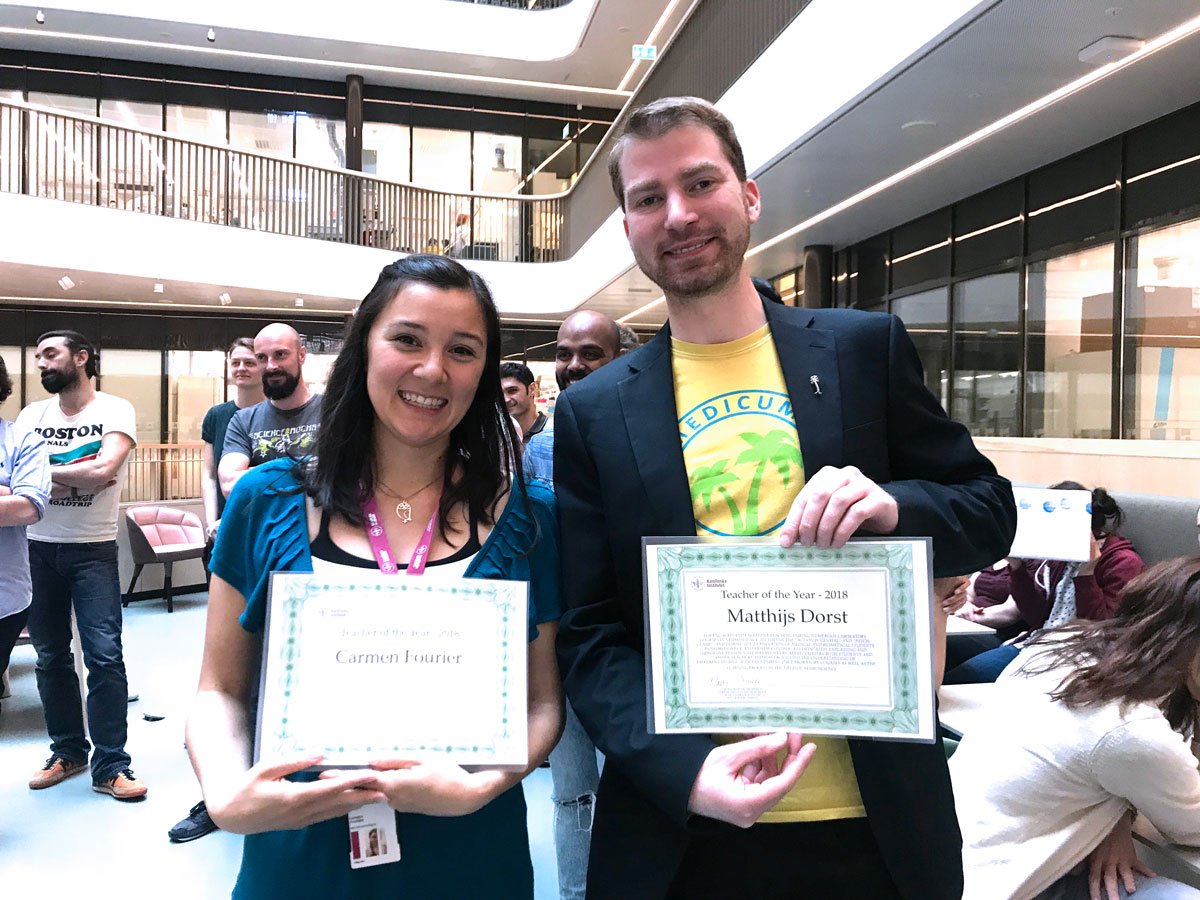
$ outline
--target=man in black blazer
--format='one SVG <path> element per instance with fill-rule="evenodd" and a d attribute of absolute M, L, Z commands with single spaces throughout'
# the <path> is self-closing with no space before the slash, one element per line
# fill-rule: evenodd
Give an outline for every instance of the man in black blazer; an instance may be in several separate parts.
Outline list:
<path fill-rule="evenodd" d="M 614 146 L 609 167 L 636 260 L 665 293 L 669 323 L 648 345 L 622 357 L 563 394 L 556 409 L 555 467 L 561 531 L 563 593 L 569 608 L 560 622 L 559 657 L 568 696 L 606 760 L 597 802 L 588 885 L 588 898 L 889 898 L 952 900 L 962 892 L 960 841 L 942 746 L 852 739 L 840 777 L 855 801 L 843 808 L 774 816 L 776 803 L 803 790 L 814 752 L 795 735 L 764 735 L 721 746 L 707 735 L 652 735 L 647 726 L 641 538 L 719 530 L 704 521 L 715 494 L 698 489 L 700 471 L 684 446 L 704 423 L 676 401 L 706 379 L 733 394 L 783 398 L 766 426 L 746 408 L 741 439 L 752 442 L 784 419 L 802 460 L 802 477 L 775 483 L 773 519 L 751 533 L 776 535 L 782 545 L 840 546 L 856 532 L 932 537 L 936 577 L 976 571 L 1008 552 L 1016 523 L 1010 485 L 976 449 L 964 427 L 950 421 L 923 384 L 918 356 L 901 323 L 891 316 L 847 310 L 797 310 L 762 300 L 742 263 L 761 203 L 729 121 L 702 99 L 668 97 L 633 113 Z M 766 344 L 772 387 L 732 382 L 735 364 L 704 360 Z M 756 487 L 750 497 L 728 496 L 730 507 L 762 502 Z"/>

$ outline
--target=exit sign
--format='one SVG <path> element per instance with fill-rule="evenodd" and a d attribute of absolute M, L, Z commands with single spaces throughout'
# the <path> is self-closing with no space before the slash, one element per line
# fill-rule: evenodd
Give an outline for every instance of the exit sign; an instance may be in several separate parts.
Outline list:
<path fill-rule="evenodd" d="M 634 44 L 632 47 L 632 60 L 643 60 L 652 61 L 656 59 L 657 49 L 656 45 L 642 44 Z"/>

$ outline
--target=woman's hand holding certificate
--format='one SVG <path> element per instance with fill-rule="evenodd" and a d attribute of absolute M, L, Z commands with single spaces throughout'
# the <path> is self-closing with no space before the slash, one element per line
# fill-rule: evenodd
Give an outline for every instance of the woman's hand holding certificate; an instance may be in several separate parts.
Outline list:
<path fill-rule="evenodd" d="M 454 816 L 467 815 L 478 811 L 509 786 L 504 772 L 488 769 L 470 772 L 459 766 L 440 761 L 422 762 L 407 760 L 385 760 L 371 763 L 368 770 L 329 770 L 321 774 L 321 780 L 363 776 L 363 788 L 381 793 L 389 806 L 398 812 L 413 813 L 435 816 Z"/>
<path fill-rule="evenodd" d="M 241 781 L 220 785 L 208 785 L 206 804 L 213 821 L 224 831 L 241 834 L 253 834 L 270 831 L 298 829 L 328 819 L 343 816 L 364 805 L 385 800 L 384 795 L 372 787 L 377 777 L 367 769 L 341 772 L 335 777 L 319 781 L 299 782 L 287 781 L 286 777 L 320 764 L 320 755 L 269 763 L 258 763 L 245 772 Z"/>

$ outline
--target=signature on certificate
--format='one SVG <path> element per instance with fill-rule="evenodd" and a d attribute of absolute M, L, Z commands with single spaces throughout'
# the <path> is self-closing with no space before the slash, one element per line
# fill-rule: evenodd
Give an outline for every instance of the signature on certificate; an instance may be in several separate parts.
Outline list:
<path fill-rule="evenodd" d="M 709 683 L 711 687 L 716 688 L 743 687 L 756 687 L 760 685 L 759 678 L 741 674 L 725 674 L 711 676 Z"/>

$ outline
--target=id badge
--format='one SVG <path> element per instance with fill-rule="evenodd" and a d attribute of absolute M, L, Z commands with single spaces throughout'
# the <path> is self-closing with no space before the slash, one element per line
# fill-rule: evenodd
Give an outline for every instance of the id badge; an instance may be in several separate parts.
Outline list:
<path fill-rule="evenodd" d="M 356 869 L 398 862 L 401 856 L 397 833 L 395 812 L 385 801 L 359 807 L 348 815 L 351 869 Z"/>

